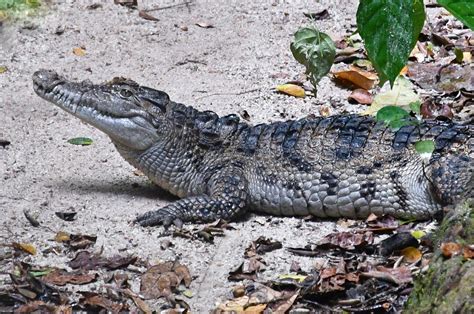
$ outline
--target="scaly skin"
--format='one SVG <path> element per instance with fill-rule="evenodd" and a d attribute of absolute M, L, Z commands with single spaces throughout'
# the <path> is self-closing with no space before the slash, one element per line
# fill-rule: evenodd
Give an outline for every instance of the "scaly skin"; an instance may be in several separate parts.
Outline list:
<path fill-rule="evenodd" d="M 367 116 L 339 115 L 326 118 L 311 118 L 253 126 L 240 122 L 236 114 L 220 117 L 211 111 L 200 112 L 190 107 L 171 101 L 164 92 L 141 86 L 131 80 L 117 79 L 105 84 L 97 85 L 87 82 L 78 83 L 70 82 L 51 71 L 41 70 L 32 76 L 36 94 L 108 134 L 122 156 L 159 186 L 182 198 L 160 209 L 148 212 L 138 217 L 137 222 L 144 226 L 188 222 L 208 222 L 219 218 L 231 220 L 248 210 L 286 216 L 311 214 L 317 217 L 337 217 L 366 218 L 371 212 L 378 215 L 387 214 L 402 218 L 429 219 L 439 212 L 443 205 L 456 203 L 461 197 L 472 196 L 474 155 L 473 126 L 437 121 L 427 121 L 420 124 L 407 126 L 395 131 Z M 430 159 L 424 162 L 414 150 L 413 143 L 426 139 L 434 140 L 436 148 Z"/>

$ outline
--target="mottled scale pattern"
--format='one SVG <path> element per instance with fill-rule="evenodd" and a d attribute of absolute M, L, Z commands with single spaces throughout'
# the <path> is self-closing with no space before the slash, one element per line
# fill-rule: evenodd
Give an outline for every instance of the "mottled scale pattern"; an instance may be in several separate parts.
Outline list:
<path fill-rule="evenodd" d="M 313 215 L 317 217 L 339 217 L 366 218 L 371 212 L 378 215 L 387 214 L 402 218 L 429 219 L 441 210 L 442 205 L 452 203 L 472 189 L 473 147 L 473 126 L 440 121 L 417 122 L 394 131 L 369 116 L 341 115 L 326 118 L 316 117 L 252 126 L 242 122 L 234 115 L 219 117 L 213 112 L 199 112 L 183 105 L 172 103 L 168 106 L 169 132 L 167 147 L 161 143 L 141 155 L 138 167 L 154 170 L 146 172 L 155 182 L 181 197 L 205 195 L 215 197 L 205 211 L 188 205 L 190 212 L 200 212 L 199 218 L 186 219 L 190 215 L 179 204 L 176 216 L 189 221 L 209 221 L 216 218 L 230 218 L 247 210 L 287 216 Z M 419 140 L 435 140 L 436 148 L 430 160 L 424 162 L 412 145 Z M 233 200 L 229 203 L 215 202 L 217 197 Z M 226 175 L 239 182 L 230 185 Z"/>

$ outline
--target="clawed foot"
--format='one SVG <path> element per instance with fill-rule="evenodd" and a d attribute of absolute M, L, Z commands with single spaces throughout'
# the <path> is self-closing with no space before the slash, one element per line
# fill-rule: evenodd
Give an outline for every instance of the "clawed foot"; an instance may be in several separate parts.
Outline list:
<path fill-rule="evenodd" d="M 180 229 L 182 228 L 183 222 L 181 219 L 171 214 L 166 211 L 160 210 L 155 211 L 151 211 L 146 213 L 139 216 L 135 219 L 135 223 L 137 223 L 144 227 L 151 226 L 163 225 L 166 229 L 173 225 Z"/>

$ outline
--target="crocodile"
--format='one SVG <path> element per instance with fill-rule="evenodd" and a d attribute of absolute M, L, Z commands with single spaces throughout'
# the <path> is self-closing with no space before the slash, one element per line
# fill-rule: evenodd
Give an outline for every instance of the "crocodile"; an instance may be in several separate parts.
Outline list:
<path fill-rule="evenodd" d="M 371 214 L 380 215 L 388 214 L 398 218 L 424 220 L 436 217 L 446 205 L 455 204 L 465 197 L 472 197 L 474 154 L 473 125 L 438 120 L 414 121 L 396 130 L 370 116 L 356 115 L 336 115 L 328 117 L 312 117 L 252 126 L 242 121 L 234 114 L 220 117 L 212 111 L 199 111 L 190 106 L 171 101 L 165 92 L 146 87 L 126 78 L 115 78 L 108 82 L 96 85 L 88 81 L 79 82 L 69 81 L 52 70 L 39 70 L 33 74 L 34 90 L 39 96 L 107 134 L 123 158 L 146 175 L 155 184 L 180 198 L 168 205 L 144 213 L 135 218 L 138 224 L 146 226 L 209 222 L 218 219 L 233 220 L 250 211 L 283 216 L 297 216 L 365 218 Z M 421 156 L 414 147 L 420 140 L 433 140 L 435 148 L 431 156 Z"/>

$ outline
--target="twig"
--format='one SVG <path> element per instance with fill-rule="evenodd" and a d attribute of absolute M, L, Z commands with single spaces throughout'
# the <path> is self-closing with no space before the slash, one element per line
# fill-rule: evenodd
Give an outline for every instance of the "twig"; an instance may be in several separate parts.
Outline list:
<path fill-rule="evenodd" d="M 206 95 L 196 98 L 196 100 L 200 100 L 204 98 L 215 96 L 230 95 L 241 95 L 245 94 L 250 93 L 261 90 L 261 88 L 255 88 L 253 89 L 247 90 L 235 93 L 214 93 Z"/>
<path fill-rule="evenodd" d="M 147 12 L 156 11 L 168 9 L 182 6 L 186 6 L 188 9 L 189 11 L 189 5 L 192 4 L 193 1 L 184 1 L 184 2 L 171 5 L 162 7 L 158 7 L 150 9 L 145 10 L 143 10 Z"/>

